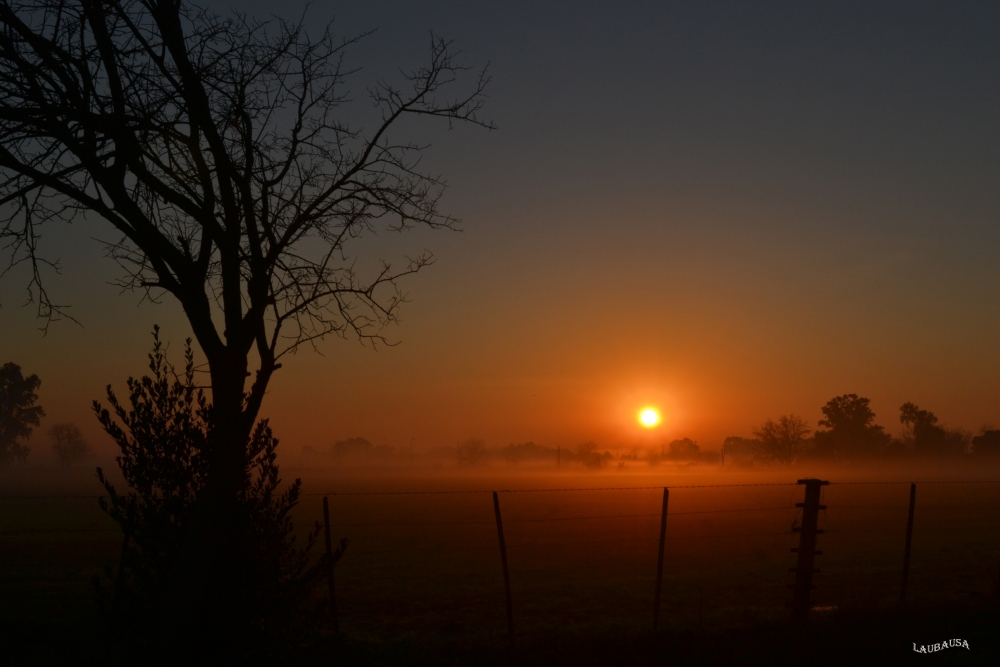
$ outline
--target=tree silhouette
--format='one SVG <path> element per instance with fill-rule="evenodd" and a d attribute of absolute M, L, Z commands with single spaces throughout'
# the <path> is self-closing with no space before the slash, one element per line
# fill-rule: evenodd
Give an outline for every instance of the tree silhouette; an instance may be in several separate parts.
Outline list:
<path fill-rule="evenodd" d="M 756 440 L 752 442 L 754 460 L 759 462 L 766 463 L 788 464 L 792 463 L 805 446 L 806 439 L 811 431 L 804 420 L 795 415 L 781 415 L 777 421 L 769 419 L 753 431 Z"/>
<path fill-rule="evenodd" d="M 386 264 L 366 275 L 351 254 L 352 240 L 375 231 L 454 227 L 458 222 L 438 209 L 444 182 L 418 168 L 424 147 L 396 136 L 404 119 L 434 118 L 493 127 L 478 117 L 487 80 L 484 69 L 462 93 L 447 94 L 464 71 L 450 43 L 432 35 L 427 64 L 401 74 L 400 82 L 379 81 L 369 88 L 371 125 L 365 130 L 347 124 L 349 68 L 343 58 L 356 39 L 337 40 L 329 25 L 310 34 L 304 22 L 258 21 L 238 12 L 222 16 L 177 0 L 33 0 L 0 3 L 0 204 L 6 205 L 0 227 L 12 264 L 27 263 L 32 269 L 29 289 L 47 323 L 66 314 L 42 282 L 47 260 L 39 245 L 43 226 L 71 219 L 91 225 L 102 219 L 111 235 L 106 251 L 125 270 L 121 286 L 142 291 L 154 301 L 168 294 L 180 303 L 207 362 L 213 402 L 211 440 L 203 450 L 205 480 L 195 504 L 203 519 L 192 523 L 189 565 L 202 572 L 176 591 L 193 595 L 203 584 L 228 580 L 231 570 L 203 553 L 238 548 L 239 496 L 244 493 L 251 440 L 267 387 L 283 356 L 329 335 L 353 335 L 377 345 L 405 297 L 397 282 L 432 263 L 426 252 L 398 267 Z"/>
<path fill-rule="evenodd" d="M 184 369 L 179 375 L 168 360 L 156 328 L 153 349 L 149 356 L 149 375 L 128 380 L 128 402 L 120 401 L 109 385 L 106 391 L 110 411 L 95 400 L 93 408 L 102 426 L 121 451 L 118 461 L 128 489 L 121 493 L 100 467 L 96 472 L 109 497 L 100 499 L 101 507 L 121 526 L 125 541 L 108 606 L 114 622 L 134 638 L 149 640 L 151 632 L 170 633 L 178 622 L 169 615 L 178 612 L 163 603 L 171 597 L 177 569 L 184 556 L 183 549 L 194 514 L 195 502 L 208 479 L 209 462 L 205 454 L 211 442 L 214 409 L 196 383 L 193 353 L 187 340 Z M 302 483 L 297 479 L 282 492 L 275 451 L 278 443 L 265 419 L 253 430 L 240 498 L 245 537 L 240 552 L 226 554 L 226 566 L 239 571 L 240 589 L 226 591 L 234 598 L 207 600 L 208 607 L 220 618 L 208 627 L 211 644 L 229 651 L 235 647 L 244 652 L 275 645 L 273 639 L 287 640 L 303 629 L 303 604 L 313 581 L 325 568 L 325 563 L 309 565 L 308 554 L 318 535 L 319 524 L 308 534 L 304 548 L 297 545 L 290 513 L 298 502 Z M 161 645 L 179 642 L 177 637 L 153 637 Z M 346 547 L 344 540 L 333 556 L 336 563 Z"/>
<path fill-rule="evenodd" d="M 975 455 L 997 456 L 1000 452 L 1000 430 L 984 428 L 980 434 L 972 439 L 973 451 Z"/>
<path fill-rule="evenodd" d="M 9 362 L 0 367 L 0 465 L 7 465 L 16 460 L 23 464 L 30 452 L 30 448 L 17 440 L 30 437 L 34 426 L 39 426 L 41 417 L 45 414 L 42 407 L 36 405 L 37 397 L 36 392 L 42 381 L 35 375 L 23 376 L 19 365 Z"/>
<path fill-rule="evenodd" d="M 900 407 L 900 421 L 912 437 L 913 451 L 917 454 L 934 456 L 949 453 L 963 453 L 970 438 L 968 434 L 956 429 L 946 429 L 938 425 L 938 418 L 930 411 L 921 409 L 912 402 L 907 402 Z"/>
<path fill-rule="evenodd" d="M 668 444 L 668 450 L 670 458 L 678 460 L 692 460 L 698 457 L 700 450 L 699 444 L 689 438 L 675 439 Z"/>
<path fill-rule="evenodd" d="M 870 400 L 852 393 L 832 398 L 822 409 L 825 419 L 819 421 L 819 425 L 827 427 L 827 431 L 815 431 L 816 453 L 827 457 L 850 459 L 881 453 L 891 440 L 882 427 L 874 423 L 875 415 L 869 406 Z"/>
<path fill-rule="evenodd" d="M 900 407 L 900 422 L 909 432 L 913 439 L 914 452 L 922 454 L 935 454 L 943 452 L 946 446 L 947 435 L 942 427 L 937 426 L 938 419 L 932 412 L 921 409 L 912 402 L 907 402 Z"/>
<path fill-rule="evenodd" d="M 79 428 L 74 423 L 62 422 L 53 425 L 49 430 L 52 448 L 62 467 L 69 467 L 92 453 L 89 444 L 85 441 Z"/>
<path fill-rule="evenodd" d="M 470 438 L 458 444 L 456 452 L 459 465 L 474 466 L 484 463 L 487 455 L 486 444 L 480 439 L 474 438 Z"/>

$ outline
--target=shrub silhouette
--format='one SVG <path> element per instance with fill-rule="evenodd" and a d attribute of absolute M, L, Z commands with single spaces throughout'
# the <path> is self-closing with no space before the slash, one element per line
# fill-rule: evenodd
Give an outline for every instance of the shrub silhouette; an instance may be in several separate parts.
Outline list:
<path fill-rule="evenodd" d="M 163 628 L 178 627 L 169 616 L 185 611 L 168 608 L 169 588 L 176 582 L 181 548 L 191 526 L 193 505 L 207 478 L 205 450 L 211 441 L 212 408 L 201 389 L 195 386 L 193 354 L 188 340 L 185 349 L 185 368 L 180 376 L 168 361 L 156 327 L 149 362 L 150 375 L 128 380 L 129 396 L 125 406 L 108 385 L 107 395 L 110 411 L 95 400 L 93 406 L 101 425 L 122 451 L 117 460 L 129 489 L 121 494 L 100 467 L 96 475 L 108 494 L 99 504 L 122 528 L 124 539 L 120 564 L 109 596 L 98 581 L 102 601 L 114 624 L 137 640 L 172 643 L 181 638 L 160 636 Z M 236 559 L 230 550 L 227 562 L 241 584 L 236 598 L 214 602 L 215 612 L 225 615 L 222 637 L 214 634 L 210 641 L 226 652 L 236 647 L 255 652 L 284 645 L 304 626 L 306 602 L 325 563 L 309 565 L 309 552 L 318 536 L 319 524 L 309 533 L 304 547 L 296 544 L 290 512 L 300 498 L 301 482 L 297 478 L 283 493 L 275 453 L 277 442 L 266 420 L 254 427 L 240 500 L 242 524 L 235 533 L 241 539 Z M 338 561 L 347 543 L 342 543 L 334 558 Z"/>

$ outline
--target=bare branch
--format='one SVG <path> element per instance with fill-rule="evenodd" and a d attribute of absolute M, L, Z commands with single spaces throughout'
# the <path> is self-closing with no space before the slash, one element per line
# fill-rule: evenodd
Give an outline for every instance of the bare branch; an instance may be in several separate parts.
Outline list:
<path fill-rule="evenodd" d="M 365 104 L 374 121 L 368 133 L 344 122 L 351 99 L 347 84 L 358 73 L 345 62 L 350 48 L 369 34 L 338 39 L 329 24 L 312 35 L 304 14 L 298 22 L 259 21 L 238 12 L 223 16 L 180 2 L 153 0 L 4 0 L 0 8 L 0 242 L 10 258 L 5 273 L 24 262 L 31 266 L 29 293 L 45 323 L 70 317 L 46 292 L 46 273 L 58 271 L 58 262 L 46 260 L 39 241 L 43 227 L 88 213 L 111 223 L 104 250 L 123 270 L 117 285 L 154 301 L 169 293 L 181 303 L 212 369 L 214 391 L 220 391 L 220 367 L 235 378 L 231 390 L 243 397 L 250 353 L 256 353 L 258 370 L 246 406 L 253 414 L 281 357 L 329 336 L 351 336 L 375 345 L 386 343 L 385 331 L 406 299 L 399 282 L 433 262 L 430 253 L 370 271 L 352 253 L 355 239 L 384 230 L 400 231 L 413 227 L 456 228 L 459 221 L 438 210 L 445 181 L 422 170 L 419 159 L 427 147 L 396 138 L 401 118 L 424 117 L 494 128 L 481 114 L 489 78 L 486 68 L 471 74 L 450 42 L 431 34 L 427 63 L 370 87 Z"/>

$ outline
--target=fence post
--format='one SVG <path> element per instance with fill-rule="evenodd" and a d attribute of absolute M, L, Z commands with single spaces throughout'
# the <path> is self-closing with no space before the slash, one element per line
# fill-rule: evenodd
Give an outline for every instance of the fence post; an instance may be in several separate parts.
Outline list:
<path fill-rule="evenodd" d="M 669 490 L 664 486 L 663 493 L 658 554 L 656 584 L 654 602 L 654 611 L 653 628 L 655 633 L 658 629 L 658 625 L 660 609 L 663 566 L 665 543 L 666 524 L 668 509 Z"/>
<path fill-rule="evenodd" d="M 900 595 L 900 603 L 905 601 L 907 589 L 911 555 L 911 546 L 915 505 L 916 487 L 916 483 L 911 483 L 906 535 L 905 540 L 904 561 Z"/>
<path fill-rule="evenodd" d="M 790 550 L 798 553 L 797 568 L 790 568 L 789 572 L 796 573 L 795 583 L 790 586 L 794 589 L 792 607 L 794 622 L 803 622 L 807 618 L 810 605 L 810 592 L 813 588 L 812 583 L 812 575 L 820 571 L 814 568 L 814 557 L 823 553 L 815 549 L 817 535 L 822 534 L 822 530 L 817 529 L 819 510 L 827 508 L 819 503 L 821 488 L 830 482 L 812 478 L 798 480 L 798 484 L 806 486 L 804 502 L 795 504 L 803 509 L 802 525 L 792 531 L 801 533 L 799 547 Z"/>
<path fill-rule="evenodd" d="M 329 602 L 329 612 L 332 619 L 334 632 L 339 632 L 339 622 L 336 604 L 334 577 L 334 562 L 333 557 L 330 525 L 328 497 L 323 496 L 323 512 L 324 520 L 328 586 Z"/>
<path fill-rule="evenodd" d="M 507 555 L 498 495 L 497 491 L 493 491 L 493 501 L 498 534 L 504 580 L 506 600 L 506 609 L 509 640 L 512 646 L 514 641 L 514 631 L 511 592 Z"/>
<path fill-rule="evenodd" d="M 125 562 L 127 558 L 130 539 L 128 532 L 124 532 L 123 541 L 114 586 L 114 590 L 113 609 L 117 612 L 124 594 L 125 584 Z"/>

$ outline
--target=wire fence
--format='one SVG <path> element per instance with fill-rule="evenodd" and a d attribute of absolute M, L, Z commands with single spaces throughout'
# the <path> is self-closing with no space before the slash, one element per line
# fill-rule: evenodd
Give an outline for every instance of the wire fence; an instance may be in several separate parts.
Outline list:
<path fill-rule="evenodd" d="M 329 498 L 331 534 L 351 542 L 335 573 L 340 626 L 344 631 L 391 639 L 416 633 L 453 634 L 469 641 L 501 641 L 507 630 L 505 588 L 492 490 L 363 491 L 304 494 L 295 519 L 304 526 L 321 517 L 320 498 Z M 660 544 L 662 486 L 503 489 L 497 492 L 505 539 L 512 613 L 519 636 L 591 631 L 644 632 L 651 628 Z M 787 617 L 802 522 L 802 485 L 791 483 L 671 485 L 662 552 L 661 627 L 693 628 L 737 626 Z M 0 613 L 22 613 L 25 605 L 87 603 L 90 576 L 116 560 L 121 540 L 117 526 L 97 508 L 95 495 L 4 495 L 0 497 L 0 601 Z M 810 604 L 824 610 L 899 604 L 909 509 L 909 482 L 833 481 L 822 489 L 817 564 Z M 931 603 L 972 599 L 996 593 L 1000 571 L 1000 480 L 932 481 L 917 482 L 908 599 Z M 40 601 L 31 592 L 54 587 L 63 593 Z"/>

